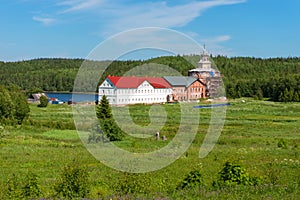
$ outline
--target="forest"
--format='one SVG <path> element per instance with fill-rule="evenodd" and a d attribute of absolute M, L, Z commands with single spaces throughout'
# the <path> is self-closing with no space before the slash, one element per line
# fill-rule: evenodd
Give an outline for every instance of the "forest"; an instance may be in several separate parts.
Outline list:
<path fill-rule="evenodd" d="M 288 102 L 299 102 L 300 90 L 300 58 L 296 57 L 282 58 L 272 58 L 234 57 L 214 56 L 212 60 L 223 76 L 223 81 L 226 87 L 226 93 L 227 97 L 232 99 L 242 97 L 253 97 L 257 99 L 261 99 L 265 98 L 273 101 Z M 15 84 L 25 91 L 33 91 L 37 90 L 50 91 L 60 91 L 69 92 L 73 91 L 73 84 L 79 69 L 84 61 L 83 59 L 42 58 L 32 60 L 13 62 L 0 62 L 0 84 L 5 85 Z M 149 59 L 150 60 L 108 61 L 89 61 L 92 67 L 102 66 L 107 68 L 101 77 L 99 77 L 99 83 L 104 80 L 107 75 L 123 75 L 134 67 L 150 63 L 154 63 L 166 65 L 176 70 L 186 77 L 188 70 L 195 68 L 199 59 L 199 55 L 179 56 L 167 56 Z M 81 80 L 82 91 L 86 91 L 90 80 L 95 80 L 90 78 L 95 74 L 93 70 L 89 70 Z"/>

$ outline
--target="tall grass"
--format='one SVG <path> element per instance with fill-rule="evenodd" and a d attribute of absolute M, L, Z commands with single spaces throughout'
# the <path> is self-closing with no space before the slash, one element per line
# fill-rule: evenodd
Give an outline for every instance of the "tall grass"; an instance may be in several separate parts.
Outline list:
<path fill-rule="evenodd" d="M 23 186 L 31 175 L 36 178 L 34 183 L 38 183 L 39 198 L 55 198 L 54 186 L 59 176 L 68 165 L 76 158 L 78 165 L 87 170 L 89 178 L 89 192 L 85 196 L 90 199 L 101 198 L 108 199 L 112 198 L 131 199 L 205 199 L 259 199 L 263 198 L 276 199 L 297 199 L 300 195 L 299 189 L 300 181 L 300 128 L 300 103 L 278 103 L 248 99 L 244 102 L 238 99 L 232 102 L 227 109 L 227 115 L 222 134 L 212 152 L 206 157 L 202 159 L 198 158 L 199 149 L 209 126 L 210 110 L 206 109 L 200 110 L 200 124 L 197 135 L 190 147 L 180 158 L 170 165 L 158 171 L 142 174 L 129 174 L 113 170 L 95 159 L 85 148 L 81 142 L 74 127 L 71 106 L 65 105 L 50 105 L 46 108 L 37 108 L 36 105 L 31 105 L 31 111 L 28 121 L 22 126 L 13 127 L 7 126 L 3 128 L 5 132 L 0 139 L 0 175 L 0 199 L 10 199 L 7 195 L 9 187 L 15 187 L 10 194 L 15 198 L 23 192 Z M 127 135 L 124 141 L 116 142 L 119 147 L 138 152 L 149 152 L 166 145 L 175 134 L 178 126 L 178 114 L 173 105 L 163 105 L 168 113 L 167 122 L 162 131 L 168 138 L 168 142 L 156 141 L 154 136 L 146 139 L 138 139 Z M 214 187 L 213 182 L 218 179 L 218 175 L 226 161 L 235 161 L 245 168 L 250 175 L 262 178 L 262 184 L 255 186 L 236 185 L 225 187 Z M 135 123 L 145 126 L 149 123 L 148 112 L 151 106 L 137 105 L 130 107 L 130 113 Z M 201 186 L 183 189 L 178 189 L 178 185 L 199 165 L 201 165 Z M 66 124 L 64 128 L 56 125 L 60 123 Z M 284 148 L 278 144 L 284 140 Z"/>

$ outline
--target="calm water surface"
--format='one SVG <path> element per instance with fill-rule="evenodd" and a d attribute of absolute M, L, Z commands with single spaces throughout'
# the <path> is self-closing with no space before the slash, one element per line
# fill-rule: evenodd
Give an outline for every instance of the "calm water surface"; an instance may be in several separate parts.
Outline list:
<path fill-rule="evenodd" d="M 98 98 L 97 94 L 90 94 L 92 93 L 86 94 L 84 93 L 82 94 L 63 93 L 47 92 L 46 92 L 46 95 L 50 98 L 56 98 L 61 101 L 66 102 L 70 101 L 77 102 L 94 102 L 99 99 Z"/>

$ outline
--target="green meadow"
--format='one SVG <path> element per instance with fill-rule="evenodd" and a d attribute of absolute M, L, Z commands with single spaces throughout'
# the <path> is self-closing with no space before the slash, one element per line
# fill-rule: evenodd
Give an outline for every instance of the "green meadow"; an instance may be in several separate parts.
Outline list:
<path fill-rule="evenodd" d="M 72 106 L 68 105 L 49 105 L 45 108 L 40 108 L 34 104 L 30 105 L 31 112 L 29 118 L 20 126 L 6 126 L 1 129 L 0 146 L 0 199 L 63 199 L 64 197 L 57 193 L 56 186 L 63 174 L 67 166 L 73 166 L 83 170 L 87 175 L 86 183 L 87 193 L 83 196 L 87 199 L 300 199 L 300 103 L 282 103 L 267 101 L 259 101 L 244 98 L 230 101 L 231 105 L 226 108 L 226 116 L 222 133 L 212 151 L 205 158 L 199 159 L 199 150 L 210 124 L 211 109 L 200 109 L 200 124 L 197 130 L 197 135 L 188 150 L 178 159 L 170 165 L 160 170 L 147 173 L 136 174 L 126 173 L 109 168 L 93 157 L 85 147 L 80 139 L 74 126 Z M 161 106 L 166 110 L 167 116 L 166 122 L 161 131 L 161 135 L 166 135 L 167 141 L 156 141 L 155 136 L 144 139 L 125 136 L 124 141 L 114 142 L 119 147 L 136 152 L 149 152 L 167 145 L 176 134 L 180 121 L 180 112 L 179 105 L 167 104 Z M 257 178 L 257 184 L 238 184 L 220 185 L 216 184 L 225 162 L 236 163 L 245 169 L 248 175 Z M 150 123 L 149 112 L 151 106 L 141 105 L 134 105 L 129 108 L 131 119 L 138 125 L 145 126 Z M 201 184 L 185 188 L 179 187 L 185 179 L 194 169 L 201 174 Z M 121 111 L 125 108 L 119 107 Z"/>

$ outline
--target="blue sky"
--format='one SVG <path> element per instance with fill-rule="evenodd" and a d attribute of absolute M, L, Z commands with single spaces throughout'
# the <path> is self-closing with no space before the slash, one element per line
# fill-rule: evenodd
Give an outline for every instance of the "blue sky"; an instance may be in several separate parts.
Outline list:
<path fill-rule="evenodd" d="M 201 44 L 206 44 L 208 51 L 215 55 L 220 54 L 230 56 L 279 57 L 300 56 L 300 28 L 299 24 L 300 14 L 300 1 L 296 0 L 197 0 L 193 1 L 185 0 L 167 0 L 163 1 L 157 0 L 148 1 L 136 0 L 2 0 L 0 8 L 0 61 L 11 61 L 24 60 L 44 57 L 85 58 L 93 48 L 101 42 L 115 34 L 132 28 L 151 27 L 158 27 L 169 28 L 187 34 Z"/>

